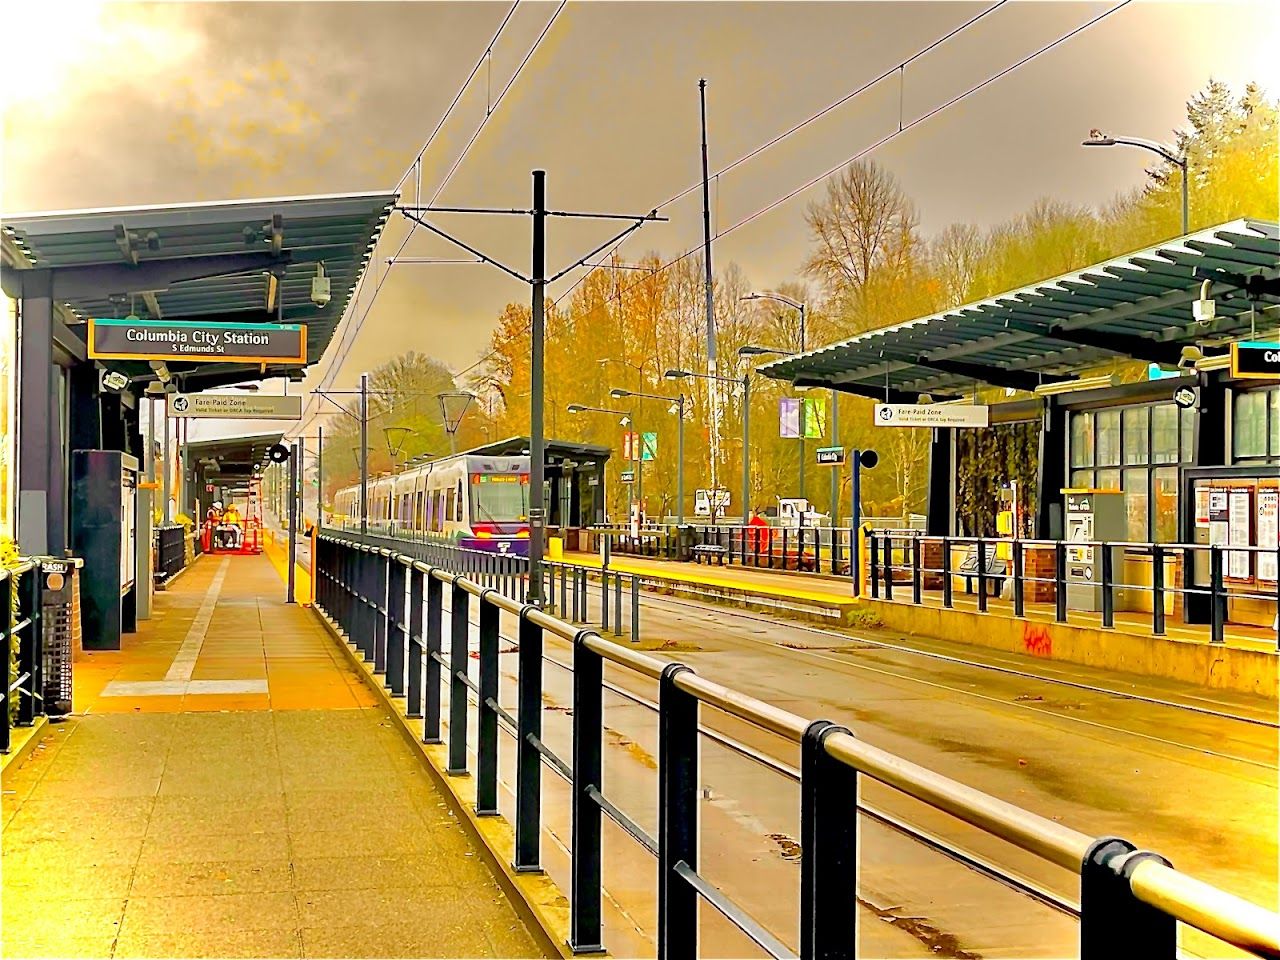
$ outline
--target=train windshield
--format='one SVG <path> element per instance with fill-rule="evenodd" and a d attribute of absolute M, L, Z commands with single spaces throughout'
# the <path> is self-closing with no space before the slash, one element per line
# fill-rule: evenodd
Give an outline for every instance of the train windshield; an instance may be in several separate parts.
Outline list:
<path fill-rule="evenodd" d="M 473 521 L 483 523 L 519 521 L 523 522 L 527 520 L 529 497 L 529 474 L 491 474 L 477 473 L 472 475 L 472 491 Z"/>

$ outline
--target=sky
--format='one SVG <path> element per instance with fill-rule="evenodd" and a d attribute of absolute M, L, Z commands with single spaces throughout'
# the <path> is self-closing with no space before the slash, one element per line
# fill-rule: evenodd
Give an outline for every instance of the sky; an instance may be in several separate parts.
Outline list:
<path fill-rule="evenodd" d="M 385 189 L 399 181 L 499 26 L 510 3 L 110 3 L 56 0 L 8 9 L 0 209 L 11 212 Z M 567 4 L 497 107 L 491 105 L 556 10 L 556 3 L 523 0 L 423 160 L 423 198 L 432 197 L 477 127 L 481 133 L 437 200 L 438 204 L 527 207 L 533 168 L 546 169 L 551 208 L 631 213 L 648 211 L 700 179 L 698 79 L 706 77 L 711 170 L 716 170 L 910 57 L 991 4 L 957 3 L 576 2 Z M 892 171 L 917 205 L 926 235 L 958 221 L 987 226 L 1022 212 L 1041 197 L 1099 206 L 1143 181 L 1147 157 L 1139 151 L 1080 149 L 1090 128 L 1162 140 L 1185 118 L 1184 101 L 1214 76 L 1238 91 L 1251 79 L 1280 94 L 1280 4 L 1270 0 L 1175 3 L 1133 1 L 1092 27 L 866 155 Z M 809 127 L 714 181 L 713 228 L 726 228 L 1116 4 L 1011 1 Z M 358 307 L 364 319 L 334 378 L 339 388 L 395 354 L 422 349 L 460 371 L 483 354 L 496 317 L 508 301 L 527 301 L 529 288 L 485 265 L 384 265 L 406 233 L 403 221 L 392 220 L 374 261 L 381 292 Z M 803 209 L 823 191 L 821 182 L 715 244 L 714 263 L 736 261 L 757 289 L 796 279 L 809 244 Z M 623 260 L 656 251 L 668 259 L 701 243 L 700 190 L 660 210 L 671 222 L 646 226 L 622 248 Z M 478 247 L 524 271 L 529 263 L 529 224 L 519 218 L 440 216 L 441 222 Z M 557 271 L 609 237 L 617 226 L 606 221 L 552 220 L 548 237 L 548 264 Z M 457 251 L 418 230 L 403 250 L 405 256 L 454 257 Z M 333 346 L 308 383 L 314 384 L 341 352 Z M 553 298 L 578 276 L 571 274 L 550 290 Z M 416 178 L 410 178 L 404 202 L 414 202 Z"/>

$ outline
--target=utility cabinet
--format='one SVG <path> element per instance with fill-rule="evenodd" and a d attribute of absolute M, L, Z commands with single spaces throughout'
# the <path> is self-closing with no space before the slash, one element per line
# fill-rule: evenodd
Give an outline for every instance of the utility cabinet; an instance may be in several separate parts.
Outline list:
<path fill-rule="evenodd" d="M 137 459 L 120 451 L 98 450 L 77 450 L 72 453 L 72 531 L 73 553 L 85 563 L 81 572 L 81 593 L 83 648 L 87 650 L 120 650 L 122 634 L 136 631 L 137 611 L 136 598 L 137 544 L 136 521 L 138 465 Z"/>

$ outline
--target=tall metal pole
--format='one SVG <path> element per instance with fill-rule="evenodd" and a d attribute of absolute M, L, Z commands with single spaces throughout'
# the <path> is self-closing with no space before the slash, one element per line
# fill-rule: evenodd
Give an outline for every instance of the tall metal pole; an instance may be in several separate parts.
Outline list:
<path fill-rule="evenodd" d="M 709 436 L 710 482 L 714 498 L 718 485 L 718 465 L 720 429 L 720 401 L 718 380 L 714 379 L 717 374 L 717 351 L 713 288 L 713 270 L 711 252 L 711 226 L 709 202 L 709 167 L 705 92 L 707 82 L 704 78 L 699 80 L 701 123 L 701 154 L 703 178 L 704 274 L 706 326 L 708 389 L 710 424 Z"/>
<path fill-rule="evenodd" d="M 677 400 L 678 426 L 677 477 L 677 525 L 683 525 L 684 521 L 684 432 L 685 410 L 685 397 L 682 391 Z"/>
<path fill-rule="evenodd" d="M 853 596 L 858 597 L 861 593 L 862 584 L 861 577 L 861 545 L 859 529 L 861 525 L 860 498 L 860 450 L 854 449 L 850 451 L 851 475 L 851 537 L 850 541 L 851 569 L 853 580 Z"/>
<path fill-rule="evenodd" d="M 528 603 L 539 607 L 543 601 L 541 583 L 545 517 L 544 494 L 544 428 L 543 411 L 544 373 L 545 218 L 545 170 L 533 170 L 532 231 L 532 269 L 530 435 L 529 582 Z"/>
<path fill-rule="evenodd" d="M 190 495 L 190 489 L 188 481 L 188 474 L 190 470 L 189 455 L 189 421 L 184 418 L 178 421 L 178 425 L 181 435 L 181 451 L 180 455 L 181 469 L 181 476 L 179 490 L 180 513 L 185 513 Z"/>
<path fill-rule="evenodd" d="M 838 510 L 838 495 L 840 475 L 841 470 L 839 465 L 833 465 L 831 469 L 830 484 L 830 522 L 832 527 L 837 526 Z M 831 392 L 831 411 L 830 415 L 831 433 L 831 446 L 840 446 L 839 433 L 838 400 L 838 392 L 833 388 Z"/>
<path fill-rule="evenodd" d="M 362 374 L 360 388 L 360 525 L 362 535 L 367 533 L 368 511 L 368 374 Z"/>
<path fill-rule="evenodd" d="M 164 432 L 163 457 L 164 475 L 162 483 L 162 489 L 163 507 L 162 511 L 163 521 L 166 525 L 170 522 L 172 516 L 169 505 L 171 490 L 171 482 L 173 462 L 171 458 L 171 450 L 170 437 L 171 431 L 167 400 L 167 397 L 162 399 L 164 406 L 163 428 Z"/>
<path fill-rule="evenodd" d="M 644 463 L 643 452 L 643 433 L 639 431 L 639 426 L 633 418 L 632 423 L 633 432 L 639 443 L 639 448 L 636 471 L 637 486 L 636 489 L 636 498 L 640 505 L 640 510 L 643 515 L 644 510 L 643 487 L 643 467 Z"/>
<path fill-rule="evenodd" d="M 324 485 L 323 462 L 323 426 L 317 426 L 317 525 L 323 528 L 323 507 Z"/>
<path fill-rule="evenodd" d="M 1189 232 L 1189 204 L 1188 161 L 1185 156 L 1179 163 L 1181 170 L 1181 189 L 1182 211 L 1182 233 L 1185 237 Z"/>
<path fill-rule="evenodd" d="M 750 504 L 750 371 L 743 375 L 742 414 L 743 436 L 741 506 L 744 525 L 749 520 Z"/>
<path fill-rule="evenodd" d="M 291 452 L 289 464 L 288 517 L 288 538 L 289 542 L 287 580 L 287 592 L 286 603 L 295 603 L 295 550 L 297 523 L 297 486 L 299 451 L 298 443 L 293 443 L 291 447 Z"/>
<path fill-rule="evenodd" d="M 801 499 L 805 498 L 805 445 L 807 421 L 807 407 L 806 398 L 800 397 L 800 428 L 798 432 L 799 462 L 798 467 L 799 495 Z M 805 304 L 798 304 L 800 327 L 800 353 L 805 353 Z"/>

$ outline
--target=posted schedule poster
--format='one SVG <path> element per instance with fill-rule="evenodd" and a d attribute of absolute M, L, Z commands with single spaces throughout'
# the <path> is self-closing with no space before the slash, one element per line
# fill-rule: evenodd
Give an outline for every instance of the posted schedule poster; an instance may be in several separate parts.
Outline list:
<path fill-rule="evenodd" d="M 1260 547 L 1268 547 L 1272 549 L 1258 554 L 1257 567 L 1257 579 L 1275 582 L 1277 580 L 1278 568 L 1277 548 L 1280 543 L 1280 487 L 1262 487 L 1257 492 L 1257 517 L 1256 521 L 1257 543 Z"/>
<path fill-rule="evenodd" d="M 1252 524 L 1252 490 L 1245 488 L 1231 488 L 1229 492 L 1227 522 L 1227 545 L 1247 546 L 1252 544 L 1251 530 Z M 1228 551 L 1226 576 L 1235 579 L 1249 579 L 1251 575 L 1251 553 L 1247 551 Z"/>

